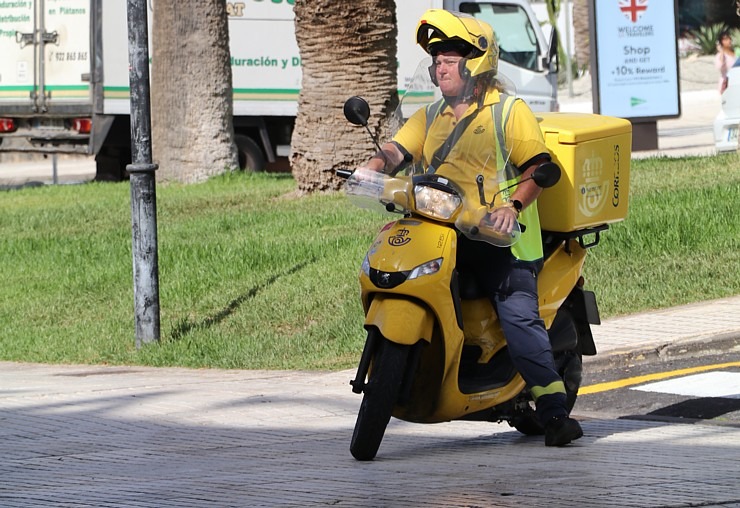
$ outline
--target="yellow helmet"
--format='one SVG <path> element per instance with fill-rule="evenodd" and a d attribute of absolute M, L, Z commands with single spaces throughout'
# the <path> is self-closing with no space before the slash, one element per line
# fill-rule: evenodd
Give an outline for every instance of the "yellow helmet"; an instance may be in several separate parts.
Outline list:
<path fill-rule="evenodd" d="M 418 43 L 424 51 L 433 56 L 439 51 L 452 50 L 458 51 L 466 58 L 463 72 L 471 77 L 491 72 L 495 75 L 497 70 L 499 51 L 492 27 L 488 24 L 470 15 L 441 9 L 429 9 L 423 15 L 417 25 L 416 38 Z"/>

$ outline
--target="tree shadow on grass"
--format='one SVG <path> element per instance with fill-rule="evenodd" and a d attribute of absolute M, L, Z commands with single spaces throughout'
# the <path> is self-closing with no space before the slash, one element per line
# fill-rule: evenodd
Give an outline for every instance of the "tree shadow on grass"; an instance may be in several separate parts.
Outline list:
<path fill-rule="evenodd" d="M 175 341 L 181 340 L 187 335 L 196 330 L 201 330 L 209 328 L 220 323 L 238 310 L 240 306 L 274 283 L 281 278 L 294 274 L 315 260 L 311 259 L 294 266 L 284 272 L 276 274 L 271 277 L 264 282 L 253 287 L 247 292 L 238 296 L 229 302 L 222 310 L 199 321 L 193 321 L 186 318 L 180 320 L 175 326 L 172 332 L 171 339 Z"/>

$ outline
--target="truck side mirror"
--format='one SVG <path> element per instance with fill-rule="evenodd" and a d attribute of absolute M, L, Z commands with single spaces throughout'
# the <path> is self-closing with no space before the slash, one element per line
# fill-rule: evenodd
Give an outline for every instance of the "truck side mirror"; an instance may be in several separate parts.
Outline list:
<path fill-rule="evenodd" d="M 558 55 L 559 51 L 558 38 L 558 33 L 557 28 L 553 25 L 550 35 L 548 54 L 546 65 L 549 69 L 550 72 L 555 73 L 559 72 L 559 60 Z"/>

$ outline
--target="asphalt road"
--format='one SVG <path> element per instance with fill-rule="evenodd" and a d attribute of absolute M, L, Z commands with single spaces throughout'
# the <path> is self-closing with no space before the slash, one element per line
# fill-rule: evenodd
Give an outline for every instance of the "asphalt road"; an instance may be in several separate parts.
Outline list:
<path fill-rule="evenodd" d="M 666 360 L 655 359 L 651 361 L 625 366 L 613 365 L 598 369 L 585 369 L 582 394 L 578 398 L 575 412 L 602 417 L 622 418 L 679 423 L 695 423 L 699 422 L 740 427 L 740 352 L 734 351 L 716 355 L 699 355 L 672 357 Z"/>

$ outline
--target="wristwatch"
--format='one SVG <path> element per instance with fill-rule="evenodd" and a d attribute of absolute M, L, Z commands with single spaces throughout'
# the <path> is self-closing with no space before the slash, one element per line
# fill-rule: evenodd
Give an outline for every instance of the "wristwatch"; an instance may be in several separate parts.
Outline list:
<path fill-rule="evenodd" d="M 511 201 L 511 203 L 516 211 L 517 211 L 517 214 L 521 213 L 522 209 L 523 209 L 523 205 L 521 202 L 521 201 L 515 199 Z"/>

